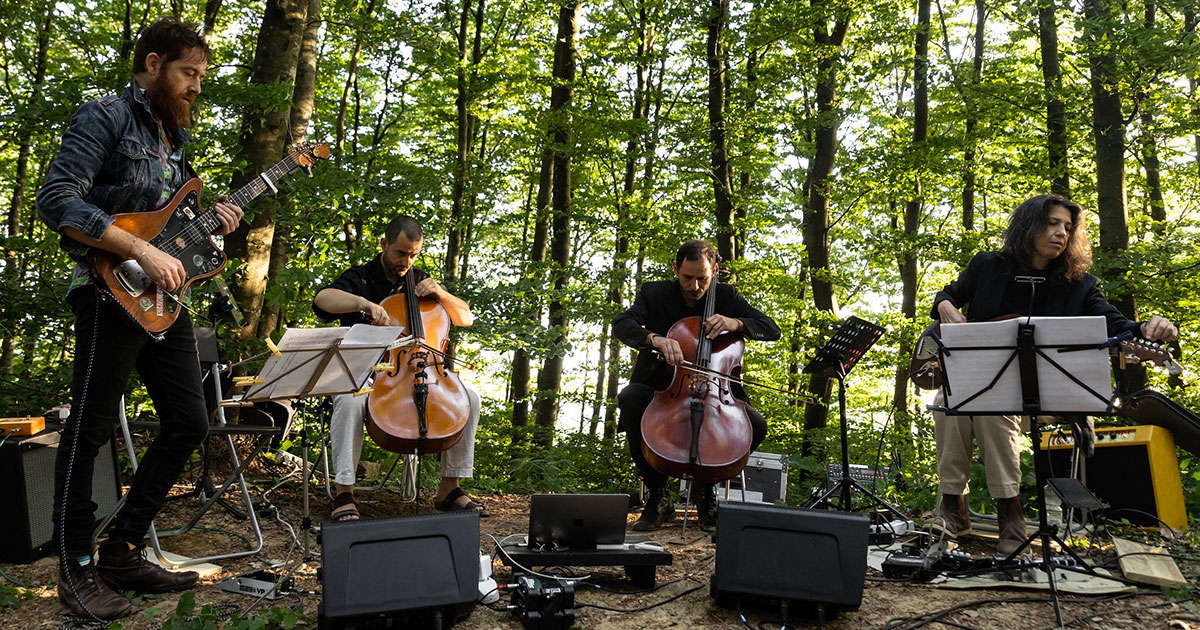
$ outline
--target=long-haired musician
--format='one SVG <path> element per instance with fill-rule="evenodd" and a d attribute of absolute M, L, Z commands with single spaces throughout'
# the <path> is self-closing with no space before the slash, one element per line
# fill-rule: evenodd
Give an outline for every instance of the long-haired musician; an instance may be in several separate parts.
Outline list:
<path fill-rule="evenodd" d="M 958 277 L 935 296 L 931 316 L 943 323 L 984 322 L 1009 314 L 1043 316 L 1105 316 L 1110 336 L 1128 331 L 1143 339 L 1168 341 L 1177 337 L 1177 329 L 1169 320 L 1156 316 L 1142 323 L 1129 320 L 1105 299 L 1096 276 L 1087 273 L 1092 263 L 1091 246 L 1084 227 L 1080 206 L 1058 195 L 1046 194 L 1027 199 L 1012 212 L 1001 251 L 977 253 Z M 988 488 L 997 505 L 1000 532 L 997 550 L 1005 555 L 1016 551 L 1026 539 L 1024 517 L 1018 494 L 1020 480 L 1019 441 L 1021 419 L 1016 416 L 947 416 L 936 411 L 934 415 L 942 518 L 950 535 L 965 535 L 972 531 L 966 499 L 971 468 L 972 436 L 977 441 L 986 472 Z M 1036 283 L 1017 280 L 1020 275 L 1042 279 Z"/>

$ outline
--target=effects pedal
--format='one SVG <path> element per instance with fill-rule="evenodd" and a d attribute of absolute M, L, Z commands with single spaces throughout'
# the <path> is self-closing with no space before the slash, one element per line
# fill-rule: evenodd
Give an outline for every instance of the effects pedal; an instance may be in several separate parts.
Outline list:
<path fill-rule="evenodd" d="M 263 597 L 268 600 L 274 600 L 284 597 L 291 592 L 293 585 L 293 578 L 285 575 L 281 580 L 278 575 L 266 570 L 260 570 L 248 575 L 237 576 L 221 582 L 216 585 L 218 589 L 230 592 L 243 594 L 254 597 Z"/>
<path fill-rule="evenodd" d="M 917 582 L 927 582 L 938 576 L 940 572 L 933 561 L 928 556 L 911 554 L 901 551 L 895 551 L 884 560 L 881 569 L 884 576 L 891 579 L 906 580 Z"/>
<path fill-rule="evenodd" d="M 566 630 L 574 624 L 574 581 L 562 579 L 544 580 L 535 576 L 523 575 L 516 578 L 515 584 L 507 585 L 503 588 L 512 592 L 510 611 L 519 619 L 526 630 Z"/>
<path fill-rule="evenodd" d="M 26 437 L 42 432 L 45 428 L 45 417 L 39 417 L 26 416 L 0 419 L 0 435 L 5 437 L 20 436 Z"/>

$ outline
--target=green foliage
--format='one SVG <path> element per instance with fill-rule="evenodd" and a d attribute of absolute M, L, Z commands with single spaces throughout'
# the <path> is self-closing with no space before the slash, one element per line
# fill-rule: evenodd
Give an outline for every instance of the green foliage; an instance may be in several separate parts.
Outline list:
<path fill-rule="evenodd" d="M 460 27 L 461 3 L 324 3 L 314 106 L 307 139 L 330 142 L 335 154 L 306 177 L 284 180 L 274 229 L 285 263 L 271 273 L 262 301 L 279 312 L 279 329 L 316 326 L 311 297 L 346 268 L 375 256 L 380 230 L 398 212 L 419 217 L 427 235 L 418 265 L 440 279 L 457 272 L 452 290 L 470 303 L 478 320 L 455 336 L 458 355 L 477 365 L 463 376 L 485 398 L 472 487 L 500 491 L 632 489 L 636 484 L 623 441 L 591 436 L 588 419 L 612 403 L 596 360 L 610 321 L 630 300 L 640 281 L 670 277 L 669 262 L 680 240 L 714 236 L 705 4 L 654 1 L 589 3 L 579 29 L 574 98 L 563 111 L 549 112 L 557 5 L 497 0 Z M 733 3 L 723 41 L 726 57 L 725 123 L 742 258 L 728 262 L 743 296 L 777 320 L 785 336 L 776 344 L 748 343 L 744 372 L 752 379 L 802 392 L 808 383 L 798 372 L 838 319 L 853 313 L 889 329 L 847 382 L 850 459 L 894 468 L 886 495 L 918 511 L 932 507 L 937 487 L 930 418 L 921 399 L 895 377 L 910 343 L 927 321 L 932 297 L 977 250 L 997 248 L 1009 211 L 1025 197 L 1049 188 L 1045 96 L 1035 1 L 987 12 L 980 73 L 973 70 L 974 3 L 956 0 L 940 4 L 929 34 L 929 139 L 913 144 L 913 6 L 893 0 L 858 0 L 834 3 Z M 1200 43 L 1178 3 L 1158 3 L 1156 21 L 1132 4 L 1103 19 L 1087 18 L 1075 6 L 1057 2 L 1068 154 L 1072 198 L 1084 206 L 1091 234 L 1128 227 L 1129 247 L 1096 250 L 1094 270 L 1111 296 L 1134 295 L 1141 317 L 1161 313 L 1180 325 L 1183 349 L 1200 343 L 1200 172 L 1196 167 L 1194 78 Z M 36 50 L 43 17 L 16 2 L 0 8 L 4 86 L 0 96 L 0 187 L 8 219 L 0 232 L 0 416 L 36 415 L 68 400 L 74 342 L 65 291 L 73 264 L 58 250 L 58 235 L 38 220 L 34 200 L 72 114 L 83 102 L 122 89 L 130 80 L 125 3 L 102 0 L 53 6 L 43 68 Z M 253 84 L 249 79 L 263 17 L 261 4 L 228 0 L 221 5 L 210 41 L 214 51 L 188 153 L 205 181 L 206 205 L 244 168 L 247 152 L 241 129 L 248 112 L 289 106 L 290 83 Z M 1126 121 L 1127 227 L 1099 224 L 1089 57 L 1111 51 Z M 789 502 L 800 506 L 839 452 L 837 409 L 830 409 L 825 427 L 804 428 L 805 407 L 775 395 L 750 394 L 772 427 L 763 449 L 790 455 Z M 535 205 L 550 123 L 571 125 L 571 207 L 571 259 L 565 269 L 529 259 L 536 233 L 547 218 Z M 553 449 L 535 449 L 532 429 L 511 427 L 512 352 L 527 351 L 535 368 L 550 355 L 566 357 L 557 423 Z M 836 121 L 838 147 L 828 185 L 829 227 L 811 225 L 811 170 L 818 133 Z M 1185 376 L 1175 382 L 1151 371 L 1150 384 L 1191 409 L 1200 408 L 1197 354 L 1184 351 Z M 223 323 L 218 325 L 225 355 L 245 360 L 263 352 L 262 332 L 238 335 Z M 818 65 L 828 60 L 837 79 L 832 112 L 816 113 Z M 158 415 L 134 377 L 126 389 L 132 419 Z M 567 338 L 546 327 L 545 306 L 554 299 L 567 305 Z M 1196 461 L 1181 458 L 1190 513 L 1198 513 Z M 842 47 L 813 39 L 841 15 L 850 20 Z M 836 312 L 814 307 L 813 280 L 832 283 Z M 918 262 L 915 284 L 905 296 L 898 263 L 910 255 Z M 972 228 L 963 219 L 966 175 L 975 178 Z M 193 288 L 196 312 L 203 315 L 214 297 L 210 285 Z M 456 200 L 460 121 L 467 136 L 460 196 Z M 814 238 L 829 242 L 829 264 L 813 267 Z M 908 201 L 918 202 L 920 225 L 909 230 L 902 214 Z M 1153 190 L 1146 147 L 1157 148 L 1159 191 Z M 395 456 L 368 445 L 363 458 L 388 466 Z M 1163 193 L 1166 221 L 1150 218 L 1153 192 Z M 449 233 L 460 229 L 459 260 L 447 260 Z M 627 379 L 632 353 L 622 345 L 617 381 Z M 974 475 L 972 505 L 984 503 L 985 483 Z M 246 261 L 232 260 L 223 274 L 233 282 Z M 159 10 L 146 5 L 131 16 L 134 26 Z M 425 458 L 425 481 L 436 481 L 436 458 Z M 185 7 L 185 19 L 201 19 L 202 4 Z M 262 364 L 259 357 L 238 367 L 249 375 Z"/>
<path fill-rule="evenodd" d="M 32 589 L 23 587 L 0 583 L 0 611 L 14 610 L 20 607 L 24 601 L 31 599 L 36 596 L 36 591 Z"/>
<path fill-rule="evenodd" d="M 214 606 L 205 604 L 197 614 L 194 593 L 189 591 L 182 594 L 172 615 L 161 621 L 160 630 L 252 630 L 290 630 L 305 619 L 303 613 L 291 608 L 273 607 L 253 616 L 244 618 L 230 611 L 239 607 L 225 604 Z M 161 608 L 153 607 L 142 611 L 141 616 L 148 621 L 154 620 L 163 612 Z M 114 624 L 117 628 L 123 627 L 119 622 Z"/>

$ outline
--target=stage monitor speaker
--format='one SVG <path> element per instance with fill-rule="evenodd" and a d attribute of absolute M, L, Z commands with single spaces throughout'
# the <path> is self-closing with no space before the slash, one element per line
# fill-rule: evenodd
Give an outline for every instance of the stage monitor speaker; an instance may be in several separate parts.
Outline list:
<path fill-rule="evenodd" d="M 1086 459 L 1086 487 L 1109 507 L 1112 518 L 1123 519 L 1140 526 L 1158 527 L 1158 518 L 1174 529 L 1187 529 L 1187 520 L 1175 443 L 1171 431 L 1157 426 L 1097 427 L 1093 456 Z M 1069 460 L 1074 440 L 1070 431 L 1042 432 L 1042 449 L 1038 453 L 1039 457 L 1048 457 L 1052 477 L 1065 477 L 1070 474 Z"/>
<path fill-rule="evenodd" d="M 469 616 L 477 600 L 480 563 L 478 513 L 474 510 L 465 512 L 324 523 L 321 531 L 323 601 L 318 610 L 318 627 L 333 630 L 367 630 L 377 628 L 447 627 Z"/>
<path fill-rule="evenodd" d="M 718 604 L 726 606 L 743 599 L 783 600 L 824 606 L 832 612 L 857 610 L 861 604 L 867 561 L 869 516 L 862 514 L 788 507 L 727 502 L 720 505 L 716 533 L 716 565 L 712 583 L 712 593 Z"/>
<path fill-rule="evenodd" d="M 53 535 L 52 512 L 55 489 L 54 470 L 60 437 L 57 431 L 48 430 L 30 437 L 7 439 L 0 448 L 0 477 L 8 482 L 0 486 L 0 505 L 9 517 L 0 520 L 0 539 L 6 544 L 0 545 L 0 562 L 29 563 L 53 553 L 52 539 Z M 98 506 L 96 512 L 98 520 L 105 518 L 115 507 L 121 492 L 115 445 L 111 439 L 101 449 L 95 463 L 93 475 L 93 500 Z"/>

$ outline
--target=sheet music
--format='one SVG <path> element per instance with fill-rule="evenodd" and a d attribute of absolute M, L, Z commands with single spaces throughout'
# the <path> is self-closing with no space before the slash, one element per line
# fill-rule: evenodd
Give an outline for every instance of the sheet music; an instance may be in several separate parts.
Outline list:
<path fill-rule="evenodd" d="M 1103 344 L 1107 339 L 1106 320 L 1101 316 L 1080 317 L 1040 317 L 1012 319 L 996 322 L 945 324 L 941 325 L 941 339 L 951 354 L 942 358 L 949 391 L 945 405 L 963 414 L 1023 414 L 1019 361 L 1014 357 L 991 389 L 973 398 L 990 383 L 1015 351 L 1018 324 L 1028 321 L 1035 325 L 1034 342 L 1039 349 L 1067 372 L 1102 396 L 1112 396 L 1111 368 L 1107 348 L 1060 352 L 1052 346 L 1083 344 Z M 1041 408 L 1044 414 L 1080 413 L 1099 414 L 1108 413 L 1107 403 L 1074 382 L 1039 354 L 1037 361 Z M 975 349 L 1002 345 L 1005 349 Z"/>
<path fill-rule="evenodd" d="M 350 393 L 358 390 L 370 375 L 371 369 L 382 356 L 387 346 L 403 334 L 404 328 L 397 326 L 376 326 L 360 324 L 351 327 L 309 328 L 288 329 L 277 346 L 283 357 L 269 356 L 259 375 L 264 384 L 251 386 L 243 397 L 247 400 L 268 400 Z M 304 391 L 329 352 L 333 354 L 310 391 Z"/>

